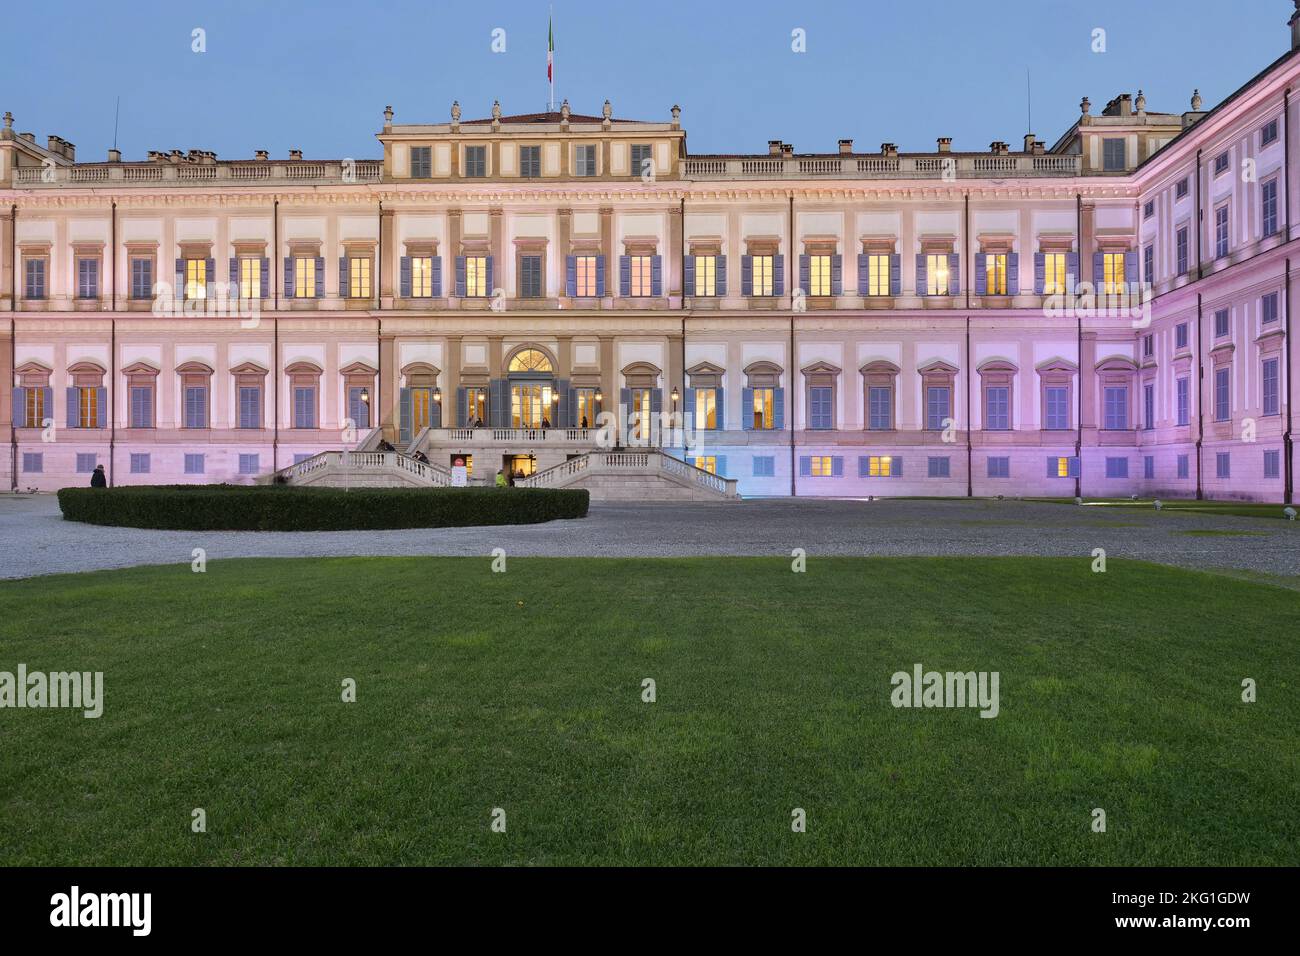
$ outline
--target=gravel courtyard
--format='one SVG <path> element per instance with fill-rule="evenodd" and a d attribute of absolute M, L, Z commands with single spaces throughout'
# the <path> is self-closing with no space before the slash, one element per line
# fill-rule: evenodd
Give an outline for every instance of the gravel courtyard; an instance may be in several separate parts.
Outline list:
<path fill-rule="evenodd" d="M 361 532 L 178 532 L 102 527 L 63 521 L 54 495 L 0 496 L 0 579 L 151 564 L 189 563 L 194 548 L 203 548 L 207 558 L 391 555 L 487 556 L 498 547 L 515 556 L 595 556 L 787 555 L 801 547 L 810 555 L 907 556 L 1077 556 L 1090 561 L 1093 548 L 1104 548 L 1108 557 L 1142 559 L 1197 569 L 1225 569 L 1291 576 L 1300 574 L 1300 523 L 1242 517 L 1015 501 L 967 500 L 752 500 L 735 503 L 593 503 L 588 519 L 527 526 Z"/>

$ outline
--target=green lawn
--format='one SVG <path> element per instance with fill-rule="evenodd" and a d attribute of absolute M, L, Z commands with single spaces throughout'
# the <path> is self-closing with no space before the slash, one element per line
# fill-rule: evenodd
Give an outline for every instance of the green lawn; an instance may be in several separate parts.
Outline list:
<path fill-rule="evenodd" d="M 1164 511 L 1281 519 L 1285 519 L 1284 509 L 1289 506 L 1279 503 L 1267 503 L 1186 499 L 1162 499 L 1161 504 Z M 1094 507 L 1139 509 L 1153 511 L 1155 499 L 1143 498 L 1136 500 L 1128 498 L 1084 498 L 1084 506 Z M 1022 500 L 1074 505 L 1074 498 L 1026 498 Z"/>
<path fill-rule="evenodd" d="M 69 711 L 0 710 L 0 851 L 6 864 L 920 864 L 1295 865 L 1300 862 L 1300 654 L 1300 602 L 1294 592 L 1253 582 L 1113 559 L 1103 575 L 1081 559 L 817 559 L 798 575 L 785 559 L 510 559 L 507 574 L 490 573 L 490 559 L 333 559 L 212 561 L 203 575 L 179 565 L 0 583 L 0 670 L 104 670 L 105 716 L 95 721 Z M 982 720 L 975 710 L 893 709 L 889 677 L 918 663 L 927 669 L 1000 672 L 1000 716 Z M 1258 703 L 1241 702 L 1242 677 L 1258 681 Z M 808 832 L 790 832 L 793 807 L 807 810 Z M 1090 832 L 1093 807 L 1106 809 L 1107 833 Z M 357 680 L 357 703 L 340 701 L 341 680 Z M 492 807 L 506 810 L 506 833 L 489 830 Z M 207 833 L 190 832 L 194 807 L 206 809 Z M 641 702 L 641 681 L 657 681 L 657 703 Z"/>

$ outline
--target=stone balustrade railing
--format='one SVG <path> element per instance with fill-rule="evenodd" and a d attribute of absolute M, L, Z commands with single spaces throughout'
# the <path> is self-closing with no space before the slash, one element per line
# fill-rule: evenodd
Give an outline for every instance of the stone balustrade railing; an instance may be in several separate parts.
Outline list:
<path fill-rule="evenodd" d="M 46 165 L 15 167 L 11 185 L 25 187 L 99 185 L 128 186 L 148 186 L 194 184 L 343 184 L 380 182 L 382 175 L 382 162 L 377 160 L 283 161 L 258 161 L 211 163 L 189 163 L 153 162 L 132 164 L 110 163 L 63 166 Z"/>
<path fill-rule="evenodd" d="M 1080 156 L 1067 154 L 1016 154 L 960 155 L 931 154 L 923 156 L 867 156 L 786 158 L 782 157 L 720 158 L 686 159 L 682 161 L 682 176 L 686 179 L 717 180 L 774 179 L 853 179 L 902 178 L 943 179 L 946 175 L 961 179 L 971 178 L 1062 177 L 1079 175 L 1082 169 Z"/>

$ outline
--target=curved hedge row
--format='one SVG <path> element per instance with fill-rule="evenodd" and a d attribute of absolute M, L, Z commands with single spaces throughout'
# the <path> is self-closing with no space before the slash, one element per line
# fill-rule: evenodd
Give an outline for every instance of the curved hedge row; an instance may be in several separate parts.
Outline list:
<path fill-rule="evenodd" d="M 60 489 L 58 498 L 64 519 L 93 524 L 167 530 L 320 531 L 425 528 L 537 523 L 558 519 L 586 517 L 590 498 L 587 490 L 494 488 L 327 488 L 266 485 L 169 485 Z"/>

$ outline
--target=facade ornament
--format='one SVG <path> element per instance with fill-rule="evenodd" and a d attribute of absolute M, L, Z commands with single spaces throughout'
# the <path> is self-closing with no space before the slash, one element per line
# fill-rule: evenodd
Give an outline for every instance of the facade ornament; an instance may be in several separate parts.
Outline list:
<path fill-rule="evenodd" d="M 680 128 L 680 117 L 681 109 L 679 105 L 675 104 L 671 107 L 672 123 L 673 128 Z"/>
<path fill-rule="evenodd" d="M 491 113 L 492 119 L 499 122 L 502 117 L 502 109 L 498 100 L 494 100 Z"/>
<path fill-rule="evenodd" d="M 566 97 L 562 102 L 560 112 L 563 121 L 567 123 L 569 120 L 571 112 L 570 105 Z"/>
<path fill-rule="evenodd" d="M 387 130 L 391 129 L 394 112 L 392 106 L 389 105 L 385 107 L 384 114 L 385 121 L 384 122 L 384 128 Z"/>
<path fill-rule="evenodd" d="M 1202 111 L 1203 101 L 1198 89 L 1195 89 L 1191 100 L 1191 108 L 1193 112 L 1198 112 Z"/>
<path fill-rule="evenodd" d="M 1081 115 L 1085 117 L 1089 116 L 1091 105 L 1090 100 L 1086 95 L 1081 101 L 1080 105 Z"/>
<path fill-rule="evenodd" d="M 459 123 L 461 116 L 461 108 L 458 101 L 454 101 L 451 107 L 451 118 L 454 123 Z"/>
<path fill-rule="evenodd" d="M 12 130 L 14 120 L 13 115 L 10 111 L 6 111 L 3 115 L 3 125 L 5 130 Z"/>
<path fill-rule="evenodd" d="M 606 129 L 610 128 L 612 124 L 612 106 L 609 100 L 606 99 L 602 108 L 602 117 L 603 115 L 602 127 Z"/>
<path fill-rule="evenodd" d="M 1139 114 L 1144 114 L 1146 107 L 1146 99 L 1143 90 L 1139 89 L 1135 103 L 1136 108 Z"/>

